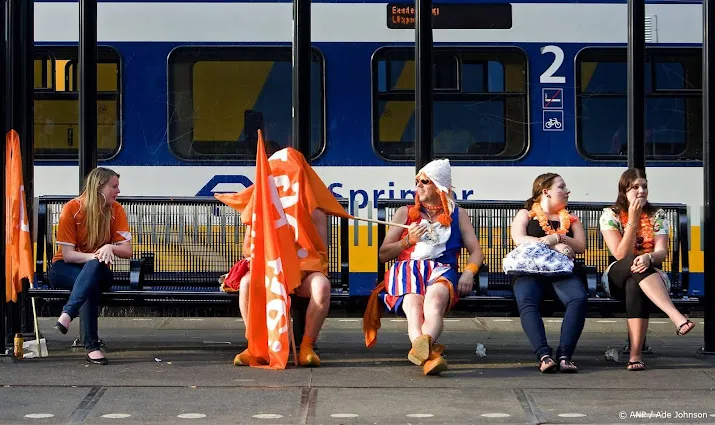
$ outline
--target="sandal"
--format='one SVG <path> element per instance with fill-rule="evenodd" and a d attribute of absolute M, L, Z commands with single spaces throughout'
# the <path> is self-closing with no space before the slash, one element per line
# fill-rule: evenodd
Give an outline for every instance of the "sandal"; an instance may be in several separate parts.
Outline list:
<path fill-rule="evenodd" d="M 563 357 L 559 359 L 559 371 L 563 373 L 576 373 L 578 372 L 578 368 L 576 366 L 573 361 L 572 362 L 569 358 Z"/>
<path fill-rule="evenodd" d="M 691 331 L 695 326 L 695 325 L 692 321 L 688 320 L 686 320 L 686 322 L 677 327 L 676 334 L 677 335 L 685 335 Z M 681 329 L 686 326 L 689 326 L 683 331 L 681 331 Z M 691 326 L 688 325 L 693 325 Z"/>
<path fill-rule="evenodd" d="M 645 370 L 645 365 L 643 361 L 629 361 L 627 364 L 627 370 L 632 371 L 641 371 Z"/>
<path fill-rule="evenodd" d="M 551 356 L 547 355 L 546 355 L 541 358 L 539 368 L 542 373 L 549 373 L 553 372 L 557 370 L 558 366 Z"/>

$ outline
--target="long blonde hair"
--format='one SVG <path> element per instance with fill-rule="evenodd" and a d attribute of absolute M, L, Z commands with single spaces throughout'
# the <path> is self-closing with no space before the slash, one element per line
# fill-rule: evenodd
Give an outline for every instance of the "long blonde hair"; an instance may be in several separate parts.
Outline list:
<path fill-rule="evenodd" d="M 112 214 L 112 209 L 110 204 L 108 204 L 105 197 L 100 191 L 103 186 L 108 183 L 111 178 L 115 176 L 119 178 L 119 174 L 109 169 L 101 167 L 97 167 L 87 175 L 82 193 L 80 197 L 82 208 L 85 212 L 87 233 L 87 244 L 90 249 L 95 250 L 101 247 L 110 237 L 110 229 Z"/>

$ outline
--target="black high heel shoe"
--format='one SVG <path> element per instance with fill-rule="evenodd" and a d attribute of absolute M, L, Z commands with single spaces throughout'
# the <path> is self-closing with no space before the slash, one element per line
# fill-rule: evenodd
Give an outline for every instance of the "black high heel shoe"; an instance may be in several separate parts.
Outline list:
<path fill-rule="evenodd" d="M 58 321 L 57 321 L 55 325 L 55 328 L 59 330 L 62 334 L 67 334 L 68 330 L 68 328 L 67 328 Z"/>
<path fill-rule="evenodd" d="M 109 363 L 106 357 L 95 359 L 90 358 L 87 354 L 86 361 L 93 364 L 104 365 L 108 365 Z"/>

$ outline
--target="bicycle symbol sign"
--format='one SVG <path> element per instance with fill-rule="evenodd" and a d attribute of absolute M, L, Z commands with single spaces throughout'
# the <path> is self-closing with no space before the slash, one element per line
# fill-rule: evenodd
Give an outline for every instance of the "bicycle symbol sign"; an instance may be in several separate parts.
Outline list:
<path fill-rule="evenodd" d="M 543 131 L 564 131 L 563 110 L 543 110 Z"/>

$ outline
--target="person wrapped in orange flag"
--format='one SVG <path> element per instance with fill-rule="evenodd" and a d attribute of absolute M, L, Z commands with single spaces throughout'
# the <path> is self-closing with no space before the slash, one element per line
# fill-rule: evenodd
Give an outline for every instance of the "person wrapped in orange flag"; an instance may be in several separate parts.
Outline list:
<path fill-rule="evenodd" d="M 299 259 L 301 284 L 295 290 L 294 295 L 309 299 L 303 338 L 300 342 L 299 361 L 300 366 L 316 367 L 320 365 L 320 359 L 314 351 L 313 346 L 328 313 L 331 295 L 331 286 L 328 276 L 328 260 L 327 245 L 328 215 L 352 218 L 339 203 L 307 162 L 301 153 L 292 148 L 284 148 L 274 153 L 269 159 L 269 164 L 287 220 L 293 231 L 295 249 Z M 247 226 L 243 249 L 245 258 L 237 263 L 222 284 L 224 290 L 235 289 L 235 281 L 239 282 L 239 306 L 244 322 L 248 329 L 249 291 L 251 276 L 250 258 L 252 251 L 252 230 L 250 225 L 253 208 L 254 184 L 241 192 L 232 194 L 215 194 L 217 199 L 240 212 L 242 223 Z M 234 365 L 250 365 L 252 360 L 248 348 L 235 357 Z M 262 140 L 261 132 L 258 138 Z"/>
<path fill-rule="evenodd" d="M 395 212 L 392 222 L 396 224 L 406 224 L 410 229 L 394 226 L 390 227 L 378 252 L 380 262 L 395 261 L 371 295 L 364 317 L 363 324 L 367 348 L 375 344 L 377 330 L 380 326 L 380 308 L 378 296 L 384 290 L 384 302 L 389 311 L 396 313 L 404 313 L 408 323 L 408 334 L 412 345 L 407 358 L 414 364 L 422 366 L 424 375 L 438 374 L 449 367 L 442 356 L 445 346 L 435 343 L 443 331 L 443 317 L 457 302 L 458 294 L 465 295 L 471 292 L 478 269 L 484 258 L 473 227 L 467 213 L 455 204 L 451 182 L 451 169 L 448 159 L 432 161 L 420 170 L 415 179 L 415 205 L 401 207 Z M 457 260 L 463 246 L 469 253 L 469 261 L 459 278 Z"/>

